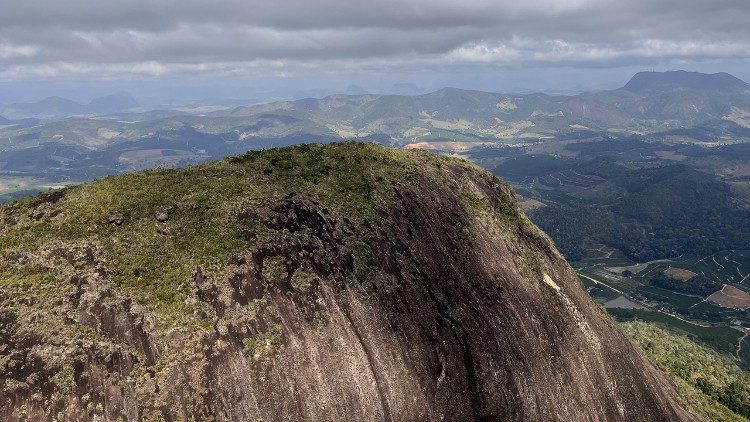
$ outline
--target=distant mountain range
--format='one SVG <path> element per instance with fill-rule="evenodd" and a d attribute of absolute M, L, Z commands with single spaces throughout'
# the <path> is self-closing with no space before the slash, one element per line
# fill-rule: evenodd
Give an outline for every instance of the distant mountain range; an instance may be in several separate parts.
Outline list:
<path fill-rule="evenodd" d="M 445 88 L 431 93 L 413 96 L 391 95 L 334 95 L 319 99 L 311 98 L 242 107 L 211 113 L 211 117 L 242 119 L 257 117 L 259 121 L 239 130 L 245 137 L 267 136 L 273 133 L 305 133 L 342 138 L 383 136 L 399 144 L 421 146 L 430 141 L 473 142 L 489 142 L 511 138 L 539 139 L 572 130 L 625 131 L 644 133 L 664 132 L 708 124 L 728 130 L 727 122 L 742 127 L 750 127 L 750 92 L 746 83 L 727 74 L 710 75 L 686 72 L 638 73 L 624 88 L 575 95 L 507 94 Z"/>
<path fill-rule="evenodd" d="M 714 91 L 726 91 L 745 90 L 750 89 L 750 84 L 743 81 L 727 73 L 706 74 L 697 72 L 677 71 L 670 71 L 666 72 L 641 72 L 636 74 L 622 89 L 639 93 L 663 91 L 667 91 L 677 89 L 696 89 Z"/>
<path fill-rule="evenodd" d="M 307 98 L 294 101 L 281 101 L 217 111 L 198 107 L 195 112 L 186 113 L 184 109 L 134 110 L 140 105 L 129 93 L 120 93 L 94 99 L 88 105 L 58 97 L 50 97 L 38 102 L 0 105 L 0 116 L 10 120 L 32 118 L 60 120 L 68 117 L 117 115 L 121 118 L 133 117 L 139 120 L 150 120 L 188 114 L 205 114 L 209 117 L 243 117 L 267 114 L 292 117 L 297 124 L 289 129 L 325 136 L 368 136 L 379 133 L 397 137 L 409 128 L 435 129 L 432 134 L 418 133 L 417 138 L 443 136 L 445 131 L 458 131 L 475 138 L 512 136 L 528 132 L 558 131 L 570 125 L 580 125 L 595 128 L 625 127 L 641 131 L 650 131 L 656 123 L 660 130 L 688 125 L 713 119 L 721 119 L 750 121 L 750 84 L 726 73 L 707 74 L 683 71 L 643 72 L 634 75 L 624 87 L 615 90 L 591 92 L 573 95 L 521 94 L 494 93 L 453 88 L 445 88 L 431 93 L 415 95 L 416 89 L 405 87 L 400 95 L 369 94 L 359 86 L 350 85 L 345 93 L 318 98 Z M 471 127 L 461 131 L 460 122 L 471 123 Z"/>
<path fill-rule="evenodd" d="M 726 74 L 710 75 L 686 72 L 638 73 L 623 88 L 575 95 L 509 94 L 446 88 L 430 93 L 412 96 L 367 94 L 330 96 L 243 106 L 218 110 L 214 107 L 144 110 L 126 93 L 96 99 L 85 105 L 54 96 L 37 103 L 14 104 L 0 109 L 0 171 L 38 175 L 43 180 L 86 180 L 108 174 L 151 167 L 174 167 L 257 149 L 301 143 L 326 143 L 347 139 L 372 141 L 395 146 L 465 153 L 473 149 L 512 146 L 533 149 L 585 139 L 634 136 L 641 140 L 663 142 L 667 144 L 690 143 L 705 145 L 728 144 L 750 140 L 750 93 L 745 82 Z M 728 172 L 723 159 L 714 166 Z M 739 164 L 732 177 L 742 174 L 744 167 Z"/>
<path fill-rule="evenodd" d="M 0 114 L 8 119 L 39 118 L 53 119 L 86 115 L 97 115 L 108 114 L 125 111 L 139 106 L 137 102 L 129 93 L 118 93 L 94 99 L 90 103 L 85 105 L 71 100 L 55 96 L 46 98 L 38 102 L 24 103 L 15 103 L 4 106 L 0 106 Z"/>

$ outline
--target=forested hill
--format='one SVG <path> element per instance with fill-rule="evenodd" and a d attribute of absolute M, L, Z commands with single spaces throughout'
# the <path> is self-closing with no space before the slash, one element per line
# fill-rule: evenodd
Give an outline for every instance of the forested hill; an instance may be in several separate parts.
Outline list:
<path fill-rule="evenodd" d="M 556 243 L 571 261 L 580 259 L 582 253 L 581 246 L 584 241 L 593 240 L 617 248 L 636 261 L 646 261 L 651 259 L 732 249 L 750 249 L 750 210 L 746 202 L 734 195 L 730 186 L 716 177 L 679 164 L 645 169 L 631 169 L 608 158 L 602 158 L 575 165 L 563 161 L 566 169 L 589 179 L 591 185 L 580 187 L 579 197 L 557 195 L 553 201 L 531 213 L 532 219 L 555 239 Z M 559 170 L 554 166 L 552 175 Z"/>

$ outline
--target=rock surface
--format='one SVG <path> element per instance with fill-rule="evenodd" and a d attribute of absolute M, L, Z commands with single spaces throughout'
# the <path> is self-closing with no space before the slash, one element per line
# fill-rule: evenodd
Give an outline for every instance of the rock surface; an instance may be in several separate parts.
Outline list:
<path fill-rule="evenodd" d="M 29 201 L 0 207 L 0 374 L 0 404 L 4 420 L 50 420 L 59 416 L 72 420 L 312 420 L 411 421 L 513 420 L 620 421 L 692 420 L 674 401 L 675 389 L 583 291 L 576 276 L 548 238 L 524 217 L 509 186 L 467 162 L 415 152 L 395 151 L 369 145 L 345 144 L 271 151 L 190 169 L 127 175 L 71 189 L 48 207 L 62 211 L 36 221 L 28 211 L 40 204 Z M 170 201 L 179 215 L 171 224 L 171 236 L 153 237 L 153 203 Z M 118 208 L 130 216 L 127 229 L 93 225 L 98 211 L 103 221 Z M 163 177 L 176 193 L 168 197 L 127 190 L 157 183 Z M 18 240 L 20 231 L 46 223 L 52 230 L 37 239 Z M 202 192 L 223 192 L 220 198 L 195 199 Z M 99 198 L 90 209 L 81 204 L 82 198 Z M 184 190 L 170 178 L 185 180 Z"/>
<path fill-rule="evenodd" d="M 169 220 L 169 215 L 165 212 L 161 211 L 157 211 L 154 215 L 155 219 L 159 222 L 165 222 Z"/>
<path fill-rule="evenodd" d="M 124 215 L 120 213 L 116 213 L 112 215 L 108 218 L 108 222 L 117 226 L 121 226 L 124 223 L 125 219 Z"/>

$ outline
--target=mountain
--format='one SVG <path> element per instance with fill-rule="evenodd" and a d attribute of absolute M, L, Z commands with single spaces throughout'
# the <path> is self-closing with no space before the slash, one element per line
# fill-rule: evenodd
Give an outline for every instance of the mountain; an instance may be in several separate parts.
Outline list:
<path fill-rule="evenodd" d="M 122 92 L 94 99 L 88 104 L 87 108 L 89 112 L 97 114 L 109 114 L 121 112 L 137 107 L 140 104 L 128 93 Z"/>
<path fill-rule="evenodd" d="M 0 116 L 0 125 L 6 125 L 11 124 L 14 122 L 2 116 Z"/>
<path fill-rule="evenodd" d="M 33 117 L 44 118 L 57 118 L 83 114 L 86 112 L 86 107 L 74 101 L 55 96 L 32 103 L 15 103 L 5 107 L 2 111 L 2 114 L 13 119 L 17 119 Z"/>
<path fill-rule="evenodd" d="M 0 114 L 16 119 L 36 118 L 49 119 L 58 119 L 76 116 L 91 115 L 102 115 L 125 111 L 138 106 L 138 104 L 129 93 L 117 93 L 92 100 L 88 105 L 84 105 L 71 100 L 59 97 L 48 97 L 38 102 L 28 103 L 14 103 L 6 106 L 0 107 Z"/>
<path fill-rule="evenodd" d="M 72 420 L 224 419 L 229 420 L 693 420 L 674 402 L 675 389 L 582 289 L 578 279 L 548 238 L 524 217 L 508 185 L 466 161 L 421 152 L 388 149 L 371 144 L 346 143 L 268 150 L 186 169 L 130 173 L 0 206 L 0 346 L 3 352 L 0 400 L 7 414 L 38 420 L 60 417 Z"/>
<path fill-rule="evenodd" d="M 750 89 L 750 84 L 743 81 L 727 73 L 720 73 L 708 74 L 695 72 L 680 71 L 654 72 L 640 72 L 633 76 L 623 88 L 625 90 L 638 93 L 660 92 L 678 89 L 695 89 L 711 91 L 729 91 L 746 90 Z"/>

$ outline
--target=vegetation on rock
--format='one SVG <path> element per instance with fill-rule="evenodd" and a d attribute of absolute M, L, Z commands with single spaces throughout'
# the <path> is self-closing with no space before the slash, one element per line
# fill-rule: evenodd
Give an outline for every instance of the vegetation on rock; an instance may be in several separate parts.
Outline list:
<path fill-rule="evenodd" d="M 584 293 L 575 275 L 548 238 L 524 216 L 509 185 L 467 161 L 415 151 L 393 150 L 371 144 L 345 143 L 268 150 L 180 170 L 155 170 L 117 176 L 0 206 L 0 344 L 5 356 L 1 361 L 0 404 L 12 414 L 43 420 L 58 415 L 73 420 L 146 420 L 275 419 L 282 415 L 289 420 L 412 420 L 551 419 L 579 420 L 584 415 L 611 420 L 691 419 L 673 400 L 672 387 Z"/>

